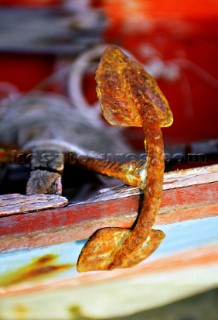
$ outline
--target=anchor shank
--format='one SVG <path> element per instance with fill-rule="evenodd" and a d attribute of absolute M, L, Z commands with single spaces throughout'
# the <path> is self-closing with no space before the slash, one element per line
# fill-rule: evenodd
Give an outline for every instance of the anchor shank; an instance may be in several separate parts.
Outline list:
<path fill-rule="evenodd" d="M 147 175 L 145 192 L 142 207 L 134 227 L 129 237 L 125 241 L 120 249 L 115 253 L 114 259 L 109 268 L 112 269 L 125 265 L 134 250 L 143 245 L 143 244 L 149 235 L 152 227 L 155 221 L 156 215 L 157 215 L 161 200 L 163 179 L 164 167 L 164 148 L 161 130 L 158 118 L 155 110 L 152 105 L 146 105 L 146 110 L 143 114 L 145 108 L 141 108 L 141 115 L 143 120 L 143 127 L 145 135 L 145 143 L 147 154 Z"/>

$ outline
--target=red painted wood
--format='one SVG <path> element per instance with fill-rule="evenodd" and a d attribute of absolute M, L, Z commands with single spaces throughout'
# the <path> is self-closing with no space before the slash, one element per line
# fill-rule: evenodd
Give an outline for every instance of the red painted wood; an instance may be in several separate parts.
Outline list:
<path fill-rule="evenodd" d="M 112 200 L 100 202 L 92 203 L 78 204 L 66 207 L 61 210 L 56 209 L 52 210 L 47 210 L 38 212 L 34 212 L 26 214 L 20 214 L 7 217 L 0 218 L 0 235 L 23 233 L 47 229 L 67 226 L 78 223 L 83 223 L 89 220 L 95 221 L 107 217 L 115 216 L 123 213 L 124 220 L 127 213 L 137 212 L 139 203 L 138 202 L 138 196 L 134 196 L 123 199 Z"/>
<path fill-rule="evenodd" d="M 188 188 L 187 187 L 167 190 L 163 193 L 162 208 L 169 206 L 173 206 L 174 205 L 186 207 L 195 206 L 195 204 L 211 203 L 215 201 L 218 201 L 218 182 L 214 182 L 209 184 L 195 185 Z"/>
<path fill-rule="evenodd" d="M 66 207 L 25 214 L 19 214 L 12 216 L 0 218 L 0 235 L 23 233 L 67 226 L 78 223 L 83 223 L 86 221 L 90 220 L 94 221 L 110 217 L 115 217 L 123 214 L 123 219 L 125 222 L 125 215 L 133 214 L 137 213 L 139 205 L 139 199 L 138 195 L 114 200 L 77 204 Z M 161 208 L 161 212 L 166 213 L 173 210 L 179 210 L 180 206 L 182 209 L 193 208 L 207 204 L 217 203 L 218 207 L 218 181 L 210 184 L 200 185 L 168 190 L 164 190 Z"/>
<path fill-rule="evenodd" d="M 111 226 L 124 227 L 131 227 L 135 220 L 137 215 L 139 204 L 139 195 L 134 195 L 128 197 L 74 205 L 59 209 L 54 209 L 24 214 L 19 214 L 1 218 L 0 221 L 0 251 L 15 250 L 19 250 L 19 248 L 30 248 L 84 239 L 90 237 L 94 232 L 100 228 Z M 206 184 L 186 187 L 176 189 L 166 190 L 163 193 L 162 203 L 159 214 L 156 221 L 157 225 L 166 224 L 188 220 L 199 219 L 218 215 L 218 182 Z"/>

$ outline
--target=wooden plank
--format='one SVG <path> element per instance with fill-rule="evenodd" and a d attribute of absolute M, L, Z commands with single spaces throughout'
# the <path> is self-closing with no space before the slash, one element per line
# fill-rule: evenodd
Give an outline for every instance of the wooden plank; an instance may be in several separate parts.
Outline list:
<path fill-rule="evenodd" d="M 45 194 L 36 194 L 27 196 L 19 194 L 7 194 L 5 195 L 0 195 L 0 217 L 2 216 L 6 216 L 14 214 L 25 213 L 33 211 L 45 210 L 46 209 L 62 207 L 67 205 L 68 204 L 68 200 L 64 197 L 58 196 L 59 195 Z"/>
<path fill-rule="evenodd" d="M 173 171 L 169 172 L 164 175 L 164 182 L 163 189 L 165 190 L 173 188 L 177 188 L 182 187 L 199 184 L 209 183 L 211 182 L 218 181 L 218 165 L 213 165 L 209 166 L 206 166 L 198 167 L 190 169 Z"/>
<path fill-rule="evenodd" d="M 57 319 L 56 314 L 57 310 L 60 318 L 60 311 L 63 319 L 69 319 L 68 315 L 65 311 L 69 309 L 69 305 L 79 305 L 84 312 L 84 317 L 88 315 L 91 318 L 98 318 L 102 319 L 103 315 L 108 317 L 119 316 L 120 309 L 120 305 L 125 306 L 125 312 L 122 306 L 122 312 L 132 313 L 136 310 L 153 308 L 209 289 L 214 287 L 218 284 L 217 271 L 218 265 L 217 246 L 211 245 L 181 252 L 150 261 L 146 261 L 132 268 L 120 270 L 92 272 L 69 277 L 57 277 L 54 279 L 46 279 L 43 281 L 34 281 L 19 283 L 13 286 L 3 287 L 0 290 L 0 303 L 1 311 L 11 315 L 10 319 L 17 319 L 15 309 L 15 305 L 24 306 L 26 311 L 26 317 L 31 319 L 38 318 L 43 310 L 47 310 L 43 318 L 48 319 Z M 102 301 L 102 297 L 110 308 L 98 308 L 99 301 Z M 126 309 L 127 301 L 131 301 L 130 308 Z M 54 306 L 58 304 L 58 309 Z M 89 308 L 90 304 L 93 308 Z"/>
<path fill-rule="evenodd" d="M 75 268 L 78 256 L 85 242 L 74 242 L 52 245 L 45 248 L 36 248 L 29 250 L 21 250 L 15 254 L 11 252 L 0 255 L 0 294 L 5 295 L 13 293 L 26 292 L 26 287 L 28 290 L 44 290 L 47 286 L 51 289 L 72 286 L 80 286 L 85 284 L 98 283 L 103 281 L 117 279 L 133 277 L 136 275 L 144 275 L 159 272 L 163 273 L 185 268 L 203 266 L 218 264 L 218 240 L 217 233 L 216 218 L 187 221 L 161 226 L 166 235 L 165 239 L 159 248 L 147 259 L 135 267 L 127 269 L 119 269 L 108 272 L 98 272 L 78 273 Z"/>
<path fill-rule="evenodd" d="M 132 188 L 125 187 L 116 193 L 116 199 L 114 194 L 107 198 L 102 199 L 102 195 L 92 201 L 71 205 L 67 207 L 59 209 L 53 209 L 36 212 L 31 212 L 27 214 L 19 214 L 7 217 L 0 218 L 0 232 L 1 236 L 0 251 L 3 252 L 10 250 L 18 250 L 21 248 L 31 248 L 69 241 L 85 239 L 89 237 L 98 229 L 108 226 L 115 226 L 130 227 L 134 222 L 138 211 L 140 195 L 138 188 Z M 218 215 L 218 181 L 205 184 L 192 185 L 175 189 L 164 190 L 162 199 L 162 203 L 156 224 L 165 224 L 192 219 L 199 219 Z M 128 192 L 132 189 L 133 192 Z"/>
<path fill-rule="evenodd" d="M 99 195 L 88 201 L 79 203 L 62 208 L 54 208 L 47 210 L 36 211 L 30 207 L 27 214 L 27 207 L 19 213 L 18 210 L 15 215 L 0 217 L 0 251 L 4 252 L 8 250 L 16 250 L 24 248 L 31 248 L 69 241 L 85 239 L 89 237 L 98 229 L 109 226 L 131 227 L 136 218 L 139 206 L 141 195 L 138 188 L 133 187 L 123 186 L 124 187 L 105 190 L 101 190 Z M 164 179 L 164 188 L 161 207 L 155 224 L 167 224 L 190 219 L 197 219 L 214 216 L 218 215 L 218 165 L 197 168 L 166 173 Z"/>
<path fill-rule="evenodd" d="M 218 284 L 218 245 L 216 218 L 206 218 L 182 222 L 160 226 L 166 234 L 166 238 L 158 249 L 149 258 L 132 268 L 109 271 L 103 271 L 83 273 L 76 272 L 75 265 L 80 251 L 84 243 L 80 242 L 65 243 L 28 250 L 22 250 L 15 253 L 11 252 L 0 255 L 0 304 L 1 314 L 4 319 L 17 319 L 19 315 L 15 312 L 21 305 L 26 311 L 25 316 L 20 314 L 20 318 L 37 319 L 43 314 L 43 319 L 69 319 L 69 306 L 79 306 L 84 313 L 83 318 L 102 319 L 103 315 L 111 318 L 119 315 L 120 306 L 122 306 L 122 312 L 132 313 L 136 310 L 153 308 L 161 304 L 165 304 L 211 288 Z M 110 307 L 98 309 L 99 302 L 103 298 Z M 131 301 L 131 308 L 126 310 L 127 301 Z M 58 311 L 54 305 L 58 304 Z M 92 300 L 93 296 L 97 299 Z"/>
<path fill-rule="evenodd" d="M 35 291 L 45 290 L 46 288 L 50 290 L 73 287 L 77 287 L 89 284 L 94 284 L 107 281 L 130 278 L 135 276 L 139 276 L 153 274 L 160 272 L 164 273 L 191 267 L 197 267 L 202 265 L 207 266 L 214 265 L 218 265 L 218 244 L 214 244 L 187 250 L 155 259 L 149 259 L 133 267 L 124 269 L 117 269 L 111 272 L 97 271 L 98 272 L 77 273 L 73 276 L 57 279 L 59 278 L 54 277 L 50 279 L 48 277 L 45 282 L 42 278 L 37 282 L 30 279 L 27 285 L 23 285 L 22 281 L 10 286 L 0 287 L 0 297 L 6 297 L 13 294 L 28 293 Z"/>

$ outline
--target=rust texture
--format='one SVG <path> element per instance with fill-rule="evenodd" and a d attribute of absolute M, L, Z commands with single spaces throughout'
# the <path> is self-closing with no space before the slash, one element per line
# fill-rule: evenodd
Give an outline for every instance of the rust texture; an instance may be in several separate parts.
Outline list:
<path fill-rule="evenodd" d="M 48 254 L 32 260 L 31 262 L 15 270 L 7 272 L 0 276 L 0 286 L 5 287 L 29 281 L 36 281 L 42 278 L 47 278 L 52 275 L 56 273 L 68 270 L 75 266 L 72 264 L 58 264 L 56 260 L 57 260 L 58 256 L 53 254 Z"/>
<path fill-rule="evenodd" d="M 87 165 L 101 173 L 118 177 L 131 185 L 136 185 L 145 190 L 143 203 L 136 222 L 132 229 L 115 228 L 107 228 L 97 231 L 86 244 L 79 257 L 77 266 L 79 271 L 102 270 L 107 270 L 118 268 L 131 267 L 147 257 L 157 248 L 164 237 L 164 232 L 151 229 L 155 221 L 161 201 L 164 167 L 164 150 L 161 127 L 170 126 L 173 121 L 173 116 L 166 99 L 160 90 L 155 80 L 137 63 L 129 58 L 117 48 L 112 46 L 107 49 L 103 55 L 96 74 L 97 88 L 97 92 L 100 102 L 103 115 L 108 122 L 113 125 L 143 127 L 145 137 L 144 142 L 147 155 L 146 163 L 144 165 L 130 162 L 125 164 L 124 167 L 113 163 L 104 163 L 99 167 L 99 161 L 87 161 Z"/>
<path fill-rule="evenodd" d="M 145 185 L 146 170 L 147 162 L 142 162 L 135 160 L 128 161 L 123 163 L 119 162 L 114 162 L 100 158 L 97 154 L 96 157 L 94 155 L 90 156 L 86 155 L 85 156 L 81 156 L 74 160 L 79 164 L 83 166 L 87 169 L 95 171 L 105 175 L 123 180 L 127 184 L 133 186 L 139 187 L 140 189 L 144 189 Z"/>

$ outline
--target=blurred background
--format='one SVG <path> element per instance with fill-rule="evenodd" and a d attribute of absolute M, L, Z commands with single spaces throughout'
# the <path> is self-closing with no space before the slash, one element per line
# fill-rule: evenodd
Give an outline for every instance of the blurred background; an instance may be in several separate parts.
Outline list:
<path fill-rule="evenodd" d="M 218 1 L 208 0 L 175 1 L 169 0 L 131 0 L 127 1 L 103 0 L 19 0 L 0 0 L 0 67 L 1 95 L 6 94 L 6 89 L 17 90 L 23 93 L 30 92 L 52 74 L 72 62 L 81 54 L 101 44 L 113 43 L 126 49 L 138 59 L 155 78 L 168 99 L 174 114 L 175 121 L 173 126 L 164 130 L 164 138 L 167 144 L 184 144 L 190 148 L 190 144 L 198 142 L 205 142 L 217 138 L 218 128 L 217 124 L 218 108 L 218 73 L 217 46 L 218 32 L 217 24 L 218 16 Z M 97 59 L 100 54 L 96 54 L 94 67 L 89 63 L 83 75 L 83 92 L 90 105 L 96 101 L 94 74 Z M 69 79 L 58 77 L 44 89 L 70 96 L 66 89 Z M 128 139 L 136 149 L 143 149 L 142 130 L 132 129 L 127 131 Z"/>
<path fill-rule="evenodd" d="M 138 154 L 144 153 L 143 133 L 139 128 L 113 129 L 105 123 L 101 116 L 95 90 L 95 71 L 102 53 L 109 43 L 118 45 L 134 56 L 157 81 L 168 100 L 174 115 L 174 124 L 169 128 L 163 129 L 165 146 L 168 157 L 166 161 L 166 170 L 170 170 L 217 163 L 218 157 L 218 26 L 218 0 L 127 0 L 0 0 L 0 158 L 2 162 L 1 151 L 23 148 L 37 136 L 41 139 L 54 138 L 59 139 L 60 143 L 66 142 L 87 149 L 102 152 L 134 152 Z M 217 289 L 206 293 L 145 312 L 139 312 L 134 315 L 119 317 L 119 319 L 136 319 L 215 320 L 217 313 Z M 94 184 L 99 188 L 106 183 L 91 173 L 85 173 L 66 165 L 63 179 L 64 195 L 75 201 L 90 197 Z M 0 164 L 0 193 L 19 192 L 24 193 L 29 170 L 29 163 L 7 165 Z M 82 315 L 78 307 L 70 309 L 72 319 L 92 319 Z M 22 307 L 17 318 L 22 319 Z M 85 184 L 90 186 L 81 191 Z M 194 153 L 196 157 L 187 157 Z"/>
<path fill-rule="evenodd" d="M 34 139 L 58 139 L 62 142 L 67 142 L 89 150 L 112 153 L 133 152 L 138 155 L 144 152 L 143 133 L 140 128 L 119 129 L 108 126 L 102 118 L 96 94 L 95 72 L 102 54 L 108 44 L 118 45 L 136 58 L 157 81 L 168 100 L 174 115 L 174 122 L 171 128 L 163 128 L 166 156 L 166 170 L 171 170 L 217 163 L 218 157 L 218 127 L 217 123 L 218 113 L 218 27 L 218 2 L 214 0 L 192 0 L 188 1 L 134 0 L 125 1 L 105 0 L 0 0 L 0 141 L 2 148 L 23 148 Z M 11 177 L 11 170 L 17 174 L 17 168 L 10 168 L 10 174 L 5 167 L 0 172 L 0 194 L 11 190 L 11 183 L 8 189 L 4 189 Z M 23 166 L 24 177 L 20 192 L 25 192 L 26 176 L 28 169 Z M 19 179 L 22 174 L 19 169 Z"/>

